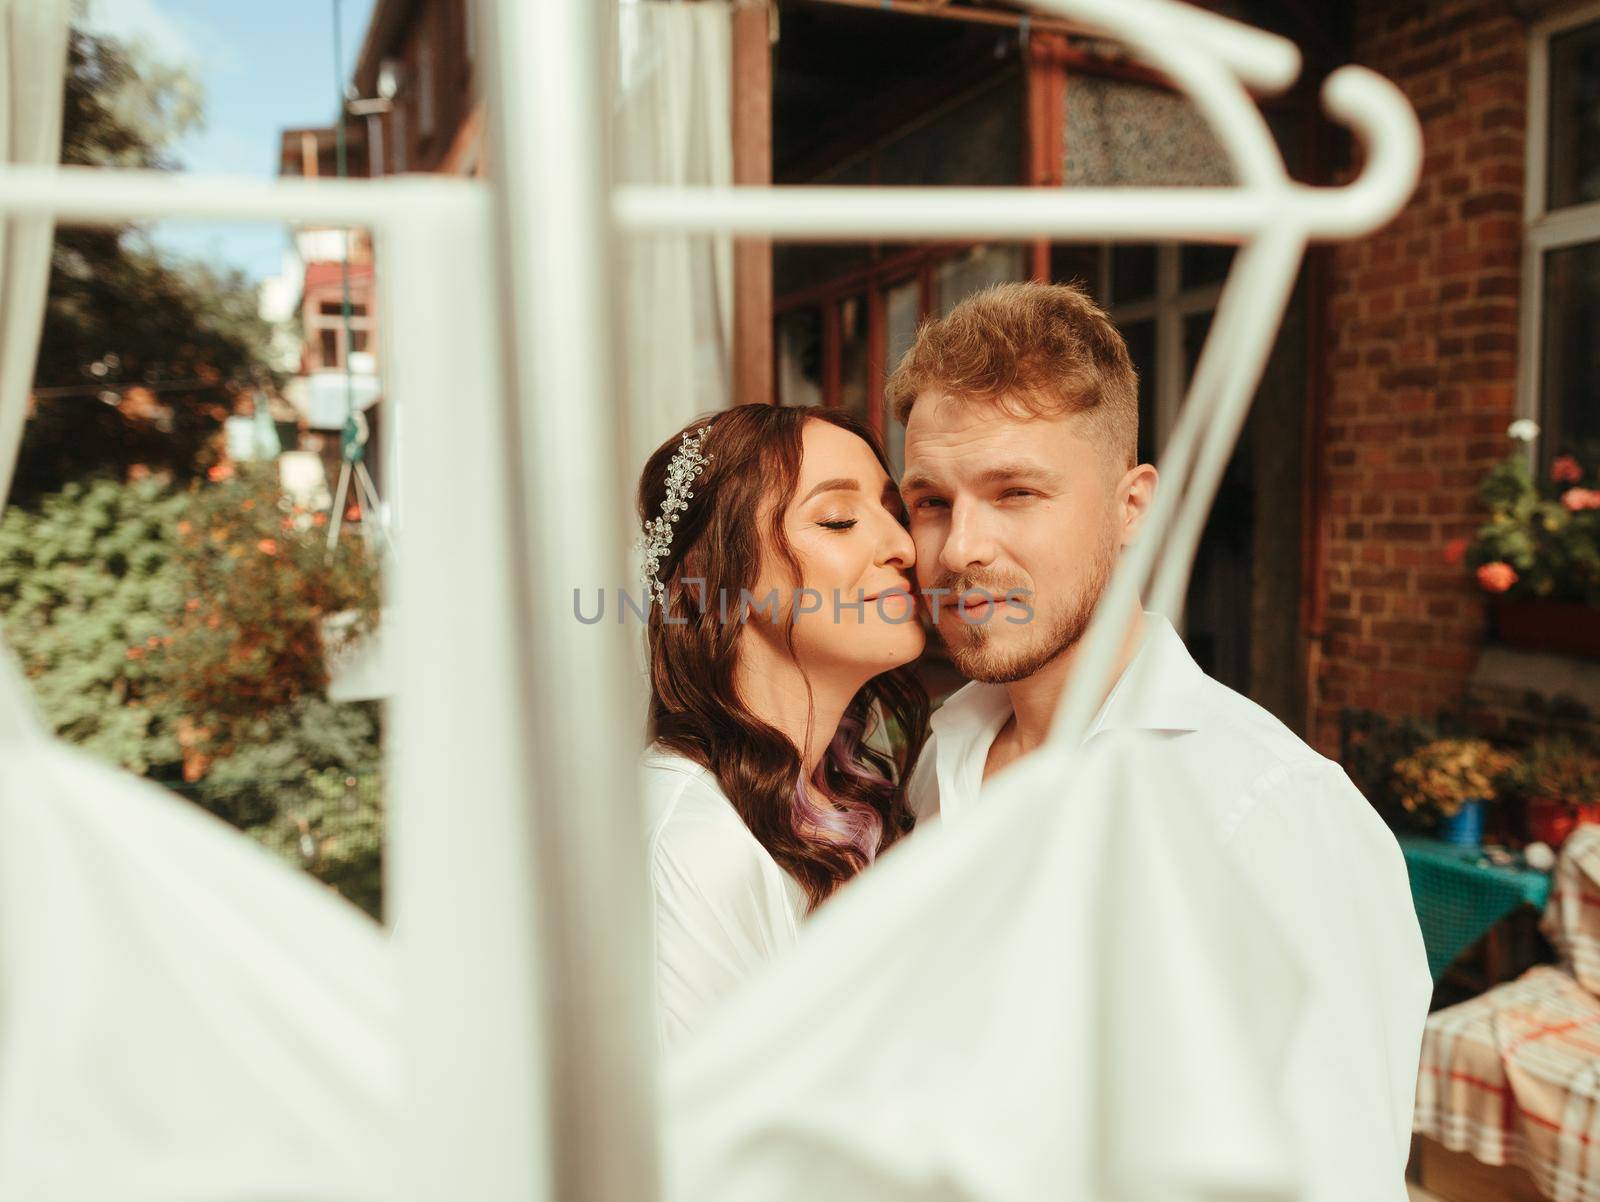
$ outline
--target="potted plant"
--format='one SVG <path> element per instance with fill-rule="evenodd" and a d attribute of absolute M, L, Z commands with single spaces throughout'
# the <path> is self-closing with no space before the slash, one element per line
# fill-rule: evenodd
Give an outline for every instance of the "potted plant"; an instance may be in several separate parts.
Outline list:
<path fill-rule="evenodd" d="M 1600 454 L 1564 454 L 1554 459 L 1546 476 L 1535 478 L 1526 446 L 1539 436 L 1539 426 L 1526 418 L 1513 423 L 1507 433 L 1519 445 L 1484 477 L 1477 494 L 1490 519 L 1469 539 L 1456 539 L 1445 550 L 1446 561 L 1467 564 L 1490 601 L 1490 615 L 1497 638 L 1508 645 L 1600 658 Z"/>
<path fill-rule="evenodd" d="M 1414 813 L 1431 813 L 1438 818 L 1438 833 L 1445 842 L 1473 847 L 1482 841 L 1484 807 L 1496 799 L 1495 780 L 1510 770 L 1515 758 L 1481 739 L 1449 738 L 1430 741 L 1395 764 L 1395 781 L 1403 807 Z"/>
<path fill-rule="evenodd" d="M 1584 822 L 1600 823 L 1600 753 L 1566 736 L 1551 736 L 1535 740 L 1525 757 L 1507 773 L 1507 787 L 1524 800 L 1528 840 L 1547 843 L 1553 849 L 1559 848 L 1576 827 Z"/>

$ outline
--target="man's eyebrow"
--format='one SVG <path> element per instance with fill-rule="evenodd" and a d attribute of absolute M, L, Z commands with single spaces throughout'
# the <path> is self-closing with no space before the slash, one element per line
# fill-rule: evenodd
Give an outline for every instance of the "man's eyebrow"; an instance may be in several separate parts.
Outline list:
<path fill-rule="evenodd" d="M 1053 483 L 1059 479 L 1058 473 L 1041 465 L 1025 462 L 992 465 L 975 474 L 974 482 L 980 484 L 992 484 L 1025 481 L 1040 483 Z"/>
<path fill-rule="evenodd" d="M 832 491 L 860 491 L 860 485 L 857 480 L 850 478 L 833 478 L 822 481 L 815 486 L 801 499 L 801 504 L 822 493 Z"/>
<path fill-rule="evenodd" d="M 999 464 L 983 469 L 971 478 L 973 483 L 979 485 L 1026 482 L 1054 484 L 1059 480 L 1059 473 L 1041 465 L 1024 462 L 1006 464 Z M 922 473 L 915 473 L 904 478 L 900 486 L 902 493 L 908 493 L 928 490 L 937 491 L 941 485 L 934 478 Z"/>

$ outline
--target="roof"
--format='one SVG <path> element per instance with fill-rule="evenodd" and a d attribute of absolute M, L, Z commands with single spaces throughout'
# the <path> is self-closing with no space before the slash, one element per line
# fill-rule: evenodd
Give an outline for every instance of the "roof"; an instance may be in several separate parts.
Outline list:
<path fill-rule="evenodd" d="M 308 292 L 314 289 L 341 284 L 341 264 L 337 262 L 311 262 L 306 267 L 304 291 Z M 351 263 L 349 267 L 349 276 L 352 286 L 370 284 L 373 277 L 373 268 L 371 264 Z"/>

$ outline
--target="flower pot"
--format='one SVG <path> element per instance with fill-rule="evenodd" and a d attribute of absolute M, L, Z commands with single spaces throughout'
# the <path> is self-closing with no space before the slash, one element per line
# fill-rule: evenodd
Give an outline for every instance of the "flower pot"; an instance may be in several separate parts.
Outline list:
<path fill-rule="evenodd" d="M 1572 805 L 1562 800 L 1547 798 L 1530 798 L 1526 806 L 1527 837 L 1529 841 L 1545 842 L 1554 850 L 1558 849 L 1581 823 L 1600 823 L 1600 804 Z"/>
<path fill-rule="evenodd" d="M 1481 844 L 1483 831 L 1484 806 L 1481 800 L 1471 800 L 1463 803 L 1454 814 L 1441 819 L 1438 829 L 1439 836 L 1444 842 L 1459 846 L 1477 846 Z"/>
<path fill-rule="evenodd" d="M 1600 608 L 1580 603 L 1534 599 L 1511 600 L 1500 598 L 1491 601 L 1489 609 L 1493 631 L 1498 641 L 1505 645 L 1530 650 L 1600 659 Z"/>

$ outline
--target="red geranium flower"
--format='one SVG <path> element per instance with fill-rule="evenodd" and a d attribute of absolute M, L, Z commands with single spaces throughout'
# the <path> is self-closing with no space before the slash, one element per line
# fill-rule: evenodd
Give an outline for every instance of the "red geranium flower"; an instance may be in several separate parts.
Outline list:
<path fill-rule="evenodd" d="M 1476 576 L 1479 583 L 1486 591 L 1497 594 L 1504 593 L 1519 580 L 1518 574 L 1508 563 L 1498 561 L 1480 566 L 1477 570 Z"/>

